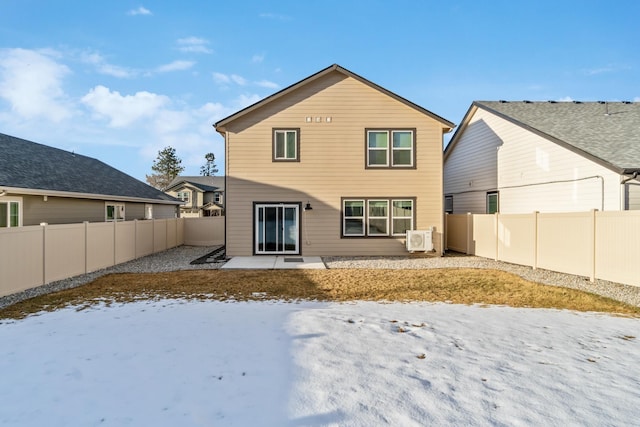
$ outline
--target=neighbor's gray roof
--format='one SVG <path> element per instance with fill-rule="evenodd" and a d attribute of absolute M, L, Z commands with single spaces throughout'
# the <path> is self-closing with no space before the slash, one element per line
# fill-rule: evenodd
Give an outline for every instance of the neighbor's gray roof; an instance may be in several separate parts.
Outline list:
<path fill-rule="evenodd" d="M 151 202 L 180 204 L 178 200 L 96 159 L 0 133 L 0 189 L 13 188 L 35 190 L 37 194 L 52 194 L 85 198 L 103 198 L 101 196 L 112 196 L 111 198 L 124 200 L 139 199 Z"/>
<path fill-rule="evenodd" d="M 565 146 L 604 164 L 622 173 L 640 170 L 640 102 L 561 102 L 499 101 L 475 101 L 473 105 L 491 112 Z"/>
<path fill-rule="evenodd" d="M 214 191 L 224 191 L 225 187 L 225 180 L 224 176 L 178 176 L 168 185 L 167 190 L 171 189 L 182 183 L 188 183 L 195 187 L 200 189 L 205 192 Z"/>

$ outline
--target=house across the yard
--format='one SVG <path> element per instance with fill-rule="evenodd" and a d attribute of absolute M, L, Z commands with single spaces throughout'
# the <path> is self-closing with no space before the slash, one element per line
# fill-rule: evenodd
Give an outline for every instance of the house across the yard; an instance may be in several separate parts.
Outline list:
<path fill-rule="evenodd" d="M 179 213 L 179 206 L 182 202 L 96 159 L 7 135 L 0 133 L 0 228 L 45 224 L 65 224 L 87 222 L 120 221 L 138 219 L 154 219 L 175 218 Z"/>
<path fill-rule="evenodd" d="M 215 123 L 215 129 L 225 138 L 226 212 L 226 246 L 228 256 L 241 256 L 267 254 L 324 255 L 406 255 L 405 238 L 410 230 L 433 231 L 421 235 L 415 242 L 428 244 L 427 250 L 437 254 L 441 253 L 443 222 L 442 154 L 443 134 L 454 128 L 454 124 L 338 65 L 333 65 Z"/>
<path fill-rule="evenodd" d="M 169 185 L 165 191 L 168 194 L 184 202 L 180 209 L 180 217 L 196 217 L 217 216 L 224 215 L 224 199 L 225 177 L 201 176 L 177 176 Z"/>
<path fill-rule="evenodd" d="M 494 213 L 569 212 L 590 210 L 611 211 L 640 209 L 640 102 L 583 102 L 477 101 L 472 104 L 444 153 L 445 210 L 450 213 Z"/>

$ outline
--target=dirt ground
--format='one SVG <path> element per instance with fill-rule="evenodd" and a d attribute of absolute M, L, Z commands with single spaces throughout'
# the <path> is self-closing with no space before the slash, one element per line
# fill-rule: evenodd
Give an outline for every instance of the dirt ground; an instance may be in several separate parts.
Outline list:
<path fill-rule="evenodd" d="M 503 271 L 472 269 L 389 270 L 371 269 L 337 269 L 333 270 L 201 270 L 137 274 L 131 273 L 109 274 L 83 286 L 26 300 L 0 310 L 0 318 L 20 318 L 43 310 L 50 311 L 68 306 L 85 307 L 100 303 L 116 303 L 147 299 L 175 298 L 231 300 L 284 300 L 353 301 L 357 300 L 376 301 L 420 301 L 468 304 L 506 305 L 514 307 L 550 308 L 613 313 L 640 317 L 640 308 L 589 293 L 571 289 L 537 284 Z"/>

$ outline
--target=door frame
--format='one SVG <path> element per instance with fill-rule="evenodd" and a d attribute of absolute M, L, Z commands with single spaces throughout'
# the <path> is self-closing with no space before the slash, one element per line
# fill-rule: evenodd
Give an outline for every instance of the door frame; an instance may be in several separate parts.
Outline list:
<path fill-rule="evenodd" d="M 252 227 L 252 253 L 257 256 L 264 255 L 270 256 L 277 255 L 301 255 L 302 230 L 302 217 L 301 213 L 302 209 L 302 202 L 253 202 Z M 271 252 L 268 253 L 258 252 L 257 247 L 258 217 L 257 213 L 258 207 L 267 207 L 295 207 L 297 214 L 297 234 L 296 236 L 297 240 L 296 244 L 297 250 L 293 251 Z"/>

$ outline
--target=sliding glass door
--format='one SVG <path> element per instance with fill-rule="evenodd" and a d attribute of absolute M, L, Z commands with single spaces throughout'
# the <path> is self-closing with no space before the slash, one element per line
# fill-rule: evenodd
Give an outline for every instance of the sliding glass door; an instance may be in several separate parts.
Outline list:
<path fill-rule="evenodd" d="M 296 204 L 255 204 L 255 254 L 299 254 L 299 212 L 300 206 Z"/>

